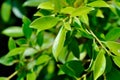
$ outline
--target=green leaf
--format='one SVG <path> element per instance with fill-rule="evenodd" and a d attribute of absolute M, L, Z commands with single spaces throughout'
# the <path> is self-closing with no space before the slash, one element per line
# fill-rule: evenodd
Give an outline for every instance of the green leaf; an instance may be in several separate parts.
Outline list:
<path fill-rule="evenodd" d="M 0 64 L 2 64 L 6 66 L 10 66 L 14 64 L 15 62 L 16 64 L 16 59 L 12 57 L 11 57 L 4 56 L 0 58 Z"/>
<path fill-rule="evenodd" d="M 104 73 L 106 66 L 106 61 L 105 57 L 104 52 L 102 49 L 98 54 L 95 61 L 94 66 L 93 72 L 94 76 L 94 80 L 96 80 Z"/>
<path fill-rule="evenodd" d="M 78 8 L 72 12 L 71 16 L 75 17 L 73 16 L 79 16 L 84 14 L 84 15 L 89 13 L 90 11 L 94 10 L 94 8 L 88 7 L 82 7 Z"/>
<path fill-rule="evenodd" d="M 88 26 L 89 26 L 89 19 L 87 14 L 84 14 L 80 16 L 80 20 Z"/>
<path fill-rule="evenodd" d="M 52 4 L 49 0 L 48 2 L 44 2 L 39 5 L 38 8 L 45 9 L 54 10 L 54 4 Z"/>
<path fill-rule="evenodd" d="M 62 4 L 61 6 L 61 0 L 52 0 L 53 5 L 54 3 L 54 8 L 55 12 L 60 12 Z"/>
<path fill-rule="evenodd" d="M 70 23 L 68 22 L 64 22 L 64 27 L 68 30 L 72 30 L 71 27 Z"/>
<path fill-rule="evenodd" d="M 32 30 L 29 26 L 31 22 L 27 17 L 23 16 L 22 20 L 23 24 L 22 26 L 23 28 L 23 32 L 26 38 L 29 39 L 31 37 L 32 31 Z"/>
<path fill-rule="evenodd" d="M 110 30 L 109 31 L 106 35 L 106 40 L 114 41 L 118 39 L 120 37 L 119 33 L 120 35 L 120 28 L 116 27 L 118 28 L 114 27 L 116 28 L 113 28 Z M 114 36 L 113 37 L 113 35 L 114 35 Z"/>
<path fill-rule="evenodd" d="M 101 18 L 105 18 L 104 17 L 102 10 L 99 9 L 97 12 L 96 16 Z"/>
<path fill-rule="evenodd" d="M 109 6 L 105 1 L 99 0 L 100 1 L 95 1 L 88 4 L 88 6 L 95 7 L 109 7 Z"/>
<path fill-rule="evenodd" d="M 36 76 L 35 72 L 31 71 L 33 72 L 27 74 L 27 80 L 36 80 Z"/>
<path fill-rule="evenodd" d="M 67 75 L 74 77 L 80 77 L 84 70 L 84 67 L 83 67 L 81 62 L 79 61 L 77 61 L 73 60 L 75 61 L 70 61 L 65 63 L 61 68 Z"/>
<path fill-rule="evenodd" d="M 14 39 L 11 37 L 10 37 L 8 42 L 8 46 L 9 50 L 11 50 L 17 47 L 16 46 Z"/>
<path fill-rule="evenodd" d="M 120 68 L 120 56 L 115 56 L 112 58 L 115 64 Z"/>
<path fill-rule="evenodd" d="M 9 27 L 2 31 L 3 34 L 7 36 L 14 37 L 20 37 L 24 36 L 23 32 L 21 27 L 13 26 L 11 27 Z"/>
<path fill-rule="evenodd" d="M 52 28 L 53 27 L 58 23 L 59 19 L 55 17 L 49 16 L 44 16 L 46 17 L 42 17 L 35 20 L 31 23 L 30 27 L 33 28 L 40 30 L 40 31 Z"/>
<path fill-rule="evenodd" d="M 18 55 L 22 53 L 23 53 L 26 48 L 24 47 L 20 47 L 18 48 L 12 49 L 12 50 L 8 52 L 6 56 L 9 57 Z"/>
<path fill-rule="evenodd" d="M 7 22 L 9 21 L 11 14 L 11 4 L 7 2 L 3 2 L 5 3 L 2 3 L 1 10 L 1 16 L 4 21 Z"/>
<path fill-rule="evenodd" d="M 72 14 L 72 12 L 76 9 L 72 7 L 66 7 L 62 9 L 61 8 L 61 13 L 68 14 Z"/>
<path fill-rule="evenodd" d="M 113 67 L 109 73 L 107 74 L 106 75 L 107 80 L 120 80 L 120 76 L 119 78 L 120 74 L 120 71 Z"/>
<path fill-rule="evenodd" d="M 20 38 L 15 41 L 17 45 L 22 46 L 27 44 L 27 42 L 24 38 Z"/>
<path fill-rule="evenodd" d="M 46 55 L 41 55 L 36 61 L 36 65 L 38 65 L 46 63 L 51 59 L 50 56 Z"/>
<path fill-rule="evenodd" d="M 74 39 L 76 38 L 73 38 L 68 46 L 69 50 L 71 50 L 72 51 L 74 56 L 78 58 L 80 57 L 80 54 L 78 42 Z"/>
<path fill-rule="evenodd" d="M 39 32 L 37 36 L 37 42 L 39 46 L 42 46 L 44 38 L 43 33 L 44 32 Z"/>
<path fill-rule="evenodd" d="M 114 52 L 112 53 L 118 56 L 120 56 L 120 43 L 112 41 L 109 41 L 105 42 L 105 44 L 109 49 L 111 52 Z"/>
<path fill-rule="evenodd" d="M 8 80 L 8 78 L 6 77 L 0 77 L 0 80 Z"/>
<path fill-rule="evenodd" d="M 61 29 L 60 29 L 58 34 L 54 42 L 52 50 L 53 54 L 53 55 L 57 61 L 57 59 L 64 45 L 65 40 L 66 36 L 66 31 L 62 26 Z"/>
<path fill-rule="evenodd" d="M 36 7 L 41 3 L 49 0 L 26 0 L 28 1 L 24 2 L 23 6 Z"/>
<path fill-rule="evenodd" d="M 24 51 L 23 56 L 30 56 L 36 53 L 38 51 L 33 48 L 28 48 Z"/>

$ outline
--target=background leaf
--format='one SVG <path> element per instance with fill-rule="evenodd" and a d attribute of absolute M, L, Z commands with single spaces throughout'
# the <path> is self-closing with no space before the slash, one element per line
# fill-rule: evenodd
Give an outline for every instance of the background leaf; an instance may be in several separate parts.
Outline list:
<path fill-rule="evenodd" d="M 1 16 L 4 21 L 7 22 L 9 21 L 11 14 L 11 8 L 12 8 L 10 3 L 8 2 L 4 2 L 3 4 L 2 2 L 1 11 Z"/>
<path fill-rule="evenodd" d="M 17 47 L 16 46 L 14 39 L 11 37 L 10 37 L 8 42 L 8 46 L 9 50 L 11 50 Z"/>
<path fill-rule="evenodd" d="M 101 0 L 97 1 L 95 1 L 88 4 L 89 6 L 96 7 L 109 7 L 109 6 L 105 1 Z"/>
<path fill-rule="evenodd" d="M 20 37 L 24 36 L 23 32 L 21 27 L 15 26 L 11 26 L 13 27 L 9 27 L 2 31 L 3 34 L 10 37 Z"/>

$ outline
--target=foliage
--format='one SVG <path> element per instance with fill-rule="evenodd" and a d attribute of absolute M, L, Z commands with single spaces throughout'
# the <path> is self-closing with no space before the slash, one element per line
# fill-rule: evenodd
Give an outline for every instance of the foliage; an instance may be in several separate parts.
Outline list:
<path fill-rule="evenodd" d="M 2 19 L 5 23 L 9 22 L 11 14 L 11 8 L 18 18 L 22 18 L 22 26 L 12 26 L 5 29 L 2 32 L 4 35 L 9 36 L 8 45 L 9 52 L 7 54 L 0 58 L 0 63 L 6 66 L 16 65 L 14 73 L 7 77 L 0 77 L 0 80 L 8 80 L 12 79 L 17 74 L 17 80 L 40 80 L 38 79 L 45 80 L 67 80 L 65 79 L 72 80 L 111 80 L 116 79 L 114 80 L 119 80 L 120 72 L 119 67 L 120 69 L 120 34 L 119 36 L 120 30 L 120 4 L 119 0 L 109 0 L 111 1 L 103 0 L 28 0 L 23 3 L 23 7 L 35 7 L 39 10 L 34 14 L 34 20 L 30 19 L 24 15 L 19 12 L 19 10 L 17 14 L 16 8 L 12 7 L 9 0 L 3 2 L 1 6 L 1 13 Z"/>

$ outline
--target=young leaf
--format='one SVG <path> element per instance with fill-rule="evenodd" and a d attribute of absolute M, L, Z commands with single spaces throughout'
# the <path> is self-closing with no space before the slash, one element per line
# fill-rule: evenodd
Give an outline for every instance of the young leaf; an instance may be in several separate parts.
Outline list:
<path fill-rule="evenodd" d="M 61 13 L 68 14 L 70 14 L 76 9 L 72 7 L 66 7 L 62 9 L 61 8 Z"/>
<path fill-rule="evenodd" d="M 65 63 L 61 68 L 67 75 L 74 77 L 80 77 L 83 71 L 84 71 L 84 67 L 83 67 L 81 62 L 80 61 L 76 61 L 74 60 L 75 61 L 70 61 Z"/>
<path fill-rule="evenodd" d="M 30 56 L 36 53 L 38 51 L 33 48 L 28 48 L 24 51 L 23 56 Z"/>
<path fill-rule="evenodd" d="M 108 41 L 104 43 L 106 44 L 105 45 L 109 48 L 109 50 L 115 54 L 115 55 L 120 56 L 120 43 L 112 41 Z"/>
<path fill-rule="evenodd" d="M 94 80 L 97 80 L 99 76 L 100 77 L 104 72 L 106 67 L 106 61 L 105 57 L 104 52 L 102 49 L 98 54 L 95 61 L 94 66 L 93 72 L 94 76 Z"/>
<path fill-rule="evenodd" d="M 55 12 L 60 12 L 61 8 L 61 0 L 52 0 L 53 5 L 54 3 L 54 8 Z"/>
<path fill-rule="evenodd" d="M 71 27 L 69 22 L 65 22 L 64 25 L 64 26 L 67 30 L 71 30 Z"/>
<path fill-rule="evenodd" d="M 33 72 L 27 74 L 27 80 L 36 80 L 36 76 L 35 72 L 31 71 Z"/>
<path fill-rule="evenodd" d="M 0 77 L 0 80 L 8 80 L 8 78 L 6 77 Z"/>
<path fill-rule="evenodd" d="M 20 37 L 24 36 L 23 32 L 21 27 L 13 26 L 14 27 L 9 27 L 1 32 L 3 33 L 3 34 L 7 36 L 14 37 Z"/>
<path fill-rule="evenodd" d="M 31 22 L 27 17 L 23 16 L 22 20 L 23 24 L 22 26 L 23 28 L 23 32 L 26 38 L 29 39 L 30 38 L 32 33 L 32 29 L 30 28 L 29 27 L 29 26 Z"/>
<path fill-rule="evenodd" d="M 35 20 L 31 23 L 30 27 L 33 28 L 40 30 L 40 31 L 52 28 L 53 27 L 58 23 L 59 19 L 55 17 L 49 16 L 44 16 L 46 17 L 42 17 Z"/>
<path fill-rule="evenodd" d="M 8 46 L 9 50 L 11 50 L 17 47 L 16 46 L 14 39 L 11 37 L 10 37 L 8 42 Z"/>
<path fill-rule="evenodd" d="M 23 53 L 26 48 L 24 47 L 20 47 L 18 48 L 12 49 L 12 50 L 8 52 L 6 56 L 8 57 L 15 56 L 19 54 Z"/>
<path fill-rule="evenodd" d="M 4 21 L 7 22 L 9 21 L 11 14 L 11 4 L 7 2 L 3 2 L 5 3 L 2 3 L 1 10 L 1 16 Z"/>
<path fill-rule="evenodd" d="M 99 9 L 97 12 L 96 16 L 101 18 L 105 18 L 104 17 L 102 10 Z"/>
<path fill-rule="evenodd" d="M 120 68 L 120 57 L 119 56 L 115 56 L 112 58 L 115 64 Z"/>
<path fill-rule="evenodd" d="M 109 7 L 109 6 L 105 1 L 99 0 L 100 1 L 95 1 L 88 4 L 88 6 L 95 7 Z"/>
<path fill-rule="evenodd" d="M 54 42 L 52 50 L 53 54 L 53 55 L 57 61 L 57 59 L 64 45 L 64 43 L 66 36 L 66 31 L 63 26 L 62 28 L 61 26 L 61 28 Z"/>
<path fill-rule="evenodd" d="M 38 8 L 45 9 L 54 10 L 54 4 L 52 4 L 52 3 L 48 1 L 49 2 L 44 2 L 39 5 Z"/>
<path fill-rule="evenodd" d="M 94 10 L 94 8 L 88 7 L 81 7 L 79 8 L 78 8 L 72 12 L 71 16 L 76 17 L 74 16 L 79 16 L 84 14 L 88 14 L 90 11 Z"/>
<path fill-rule="evenodd" d="M 36 61 L 36 65 L 38 65 L 46 63 L 50 60 L 50 56 L 46 55 L 41 55 Z"/>

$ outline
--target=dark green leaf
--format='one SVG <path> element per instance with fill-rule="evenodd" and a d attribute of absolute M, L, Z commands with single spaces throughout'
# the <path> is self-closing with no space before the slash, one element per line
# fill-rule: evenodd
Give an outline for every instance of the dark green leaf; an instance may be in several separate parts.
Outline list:
<path fill-rule="evenodd" d="M 105 1 L 99 0 L 100 1 L 95 1 L 88 4 L 89 6 L 96 7 L 109 7 L 109 6 Z"/>
<path fill-rule="evenodd" d="M 3 34 L 7 36 L 14 37 L 20 37 L 24 36 L 23 32 L 21 27 L 13 26 L 14 27 L 9 27 L 2 31 Z"/>
<path fill-rule="evenodd" d="M 120 56 L 120 43 L 112 41 L 108 41 L 104 43 L 106 44 L 105 45 L 110 49 L 110 51 L 114 53 L 115 55 Z"/>
<path fill-rule="evenodd" d="M 16 44 L 20 46 L 25 45 L 27 44 L 26 40 L 24 38 L 20 38 L 16 40 Z"/>
<path fill-rule="evenodd" d="M 14 39 L 11 37 L 10 37 L 8 42 L 8 46 L 9 50 L 11 50 L 17 47 L 16 46 Z"/>
<path fill-rule="evenodd" d="M 120 28 L 114 28 L 110 30 L 109 31 L 106 35 L 106 40 L 114 41 L 118 39 L 120 37 L 119 33 L 120 35 Z M 113 35 L 114 35 L 114 36 L 113 37 Z"/>
<path fill-rule="evenodd" d="M 23 20 L 23 24 L 22 28 L 23 26 L 23 31 L 26 38 L 29 39 L 30 38 L 32 33 L 32 29 L 30 28 L 29 27 L 29 26 L 31 22 L 27 17 L 23 16 L 22 22 Z"/>
<path fill-rule="evenodd" d="M 61 29 L 60 29 L 58 34 L 54 42 L 52 50 L 53 54 L 53 55 L 57 61 L 57 59 L 64 45 L 64 43 L 66 36 L 66 31 L 62 26 Z"/>
<path fill-rule="evenodd" d="M 112 58 L 115 64 L 120 68 L 120 56 L 115 56 Z"/>
<path fill-rule="evenodd" d="M 94 80 L 96 80 L 104 73 L 106 66 L 106 61 L 104 53 L 105 53 L 102 49 L 98 54 L 95 61 L 94 66 L 93 72 L 94 76 Z"/>
<path fill-rule="evenodd" d="M 68 45 L 68 48 L 72 51 L 74 56 L 78 58 L 80 57 L 80 54 L 78 42 L 73 38 L 74 39 L 70 41 L 72 42 Z"/>
<path fill-rule="evenodd" d="M 42 46 L 43 42 L 43 38 L 44 40 L 43 36 L 43 32 L 39 32 L 37 36 L 37 42 L 39 46 Z"/>
<path fill-rule="evenodd" d="M 33 28 L 40 30 L 40 31 L 52 28 L 53 27 L 58 23 L 59 19 L 55 17 L 49 16 L 44 16 L 46 17 L 42 17 L 35 20 L 31 23 L 30 27 Z"/>
<path fill-rule="evenodd" d="M 119 78 L 120 74 L 120 71 L 116 69 L 113 67 L 109 73 L 107 74 L 106 75 L 107 80 L 120 80 L 120 76 Z"/>
<path fill-rule="evenodd" d="M 2 3 L 1 10 L 1 16 L 4 21 L 7 22 L 9 21 L 11 14 L 11 4 L 7 2 L 3 2 L 5 3 Z"/>
<path fill-rule="evenodd" d="M 81 62 L 79 61 L 68 61 L 70 62 L 66 62 L 61 68 L 67 75 L 74 77 L 80 77 L 84 70 L 84 67 L 83 67 Z"/>

